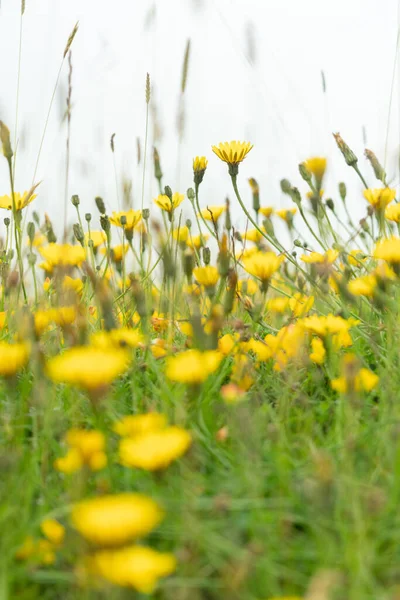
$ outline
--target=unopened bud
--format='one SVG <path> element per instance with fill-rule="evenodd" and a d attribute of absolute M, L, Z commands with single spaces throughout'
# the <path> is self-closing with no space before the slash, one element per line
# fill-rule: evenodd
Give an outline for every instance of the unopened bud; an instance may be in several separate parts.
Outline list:
<path fill-rule="evenodd" d="M 206 266 L 210 264 L 211 258 L 211 252 L 209 248 L 210 247 L 204 247 L 202 251 L 203 259 L 203 261 Z"/>
<path fill-rule="evenodd" d="M 338 147 L 340 150 L 347 164 L 354 167 L 357 164 L 358 160 L 355 154 L 343 140 L 339 133 L 335 133 L 337 134 L 333 134 Z"/>
<path fill-rule="evenodd" d="M 92 217 L 91 213 L 86 213 L 85 215 L 85 219 L 89 224 L 91 221 Z"/>
<path fill-rule="evenodd" d="M 311 172 L 307 169 L 306 165 L 304 162 L 299 164 L 299 172 L 303 180 L 310 184 L 312 183 L 312 176 Z"/>
<path fill-rule="evenodd" d="M 297 239 L 296 238 L 293 242 L 293 244 L 297 247 L 303 248 L 303 245 L 301 241 Z"/>
<path fill-rule="evenodd" d="M 163 174 L 161 168 L 159 154 L 156 148 L 154 146 L 153 150 L 154 170 L 155 177 L 159 182 L 162 178 Z"/>
<path fill-rule="evenodd" d="M 0 141 L 1 139 L 3 153 L 5 157 L 8 161 L 10 161 L 13 155 L 10 138 L 10 132 L 6 125 L 1 121 L 0 122 Z"/>
<path fill-rule="evenodd" d="M 225 221 L 225 227 L 228 232 L 229 233 L 232 228 L 231 218 L 230 209 L 230 203 L 229 198 L 226 198 L 226 202 Z"/>
<path fill-rule="evenodd" d="M 292 188 L 291 184 L 290 184 L 289 180 L 285 179 L 282 179 L 280 183 L 281 189 L 283 193 L 288 194 L 290 195 Z"/>
<path fill-rule="evenodd" d="M 334 211 L 334 203 L 332 199 L 330 198 L 329 197 L 326 201 L 326 206 L 332 211 Z"/>
<path fill-rule="evenodd" d="M 186 222 L 186 227 L 190 230 L 192 226 L 192 221 L 189 219 L 187 219 Z"/>
<path fill-rule="evenodd" d="M 301 204 L 301 195 L 297 187 L 293 187 L 291 190 L 291 191 L 290 195 L 294 203 L 298 206 Z"/>
<path fill-rule="evenodd" d="M 104 215 L 103 214 L 100 218 L 100 223 L 101 227 L 106 234 L 109 239 L 110 229 L 110 222 L 108 217 Z"/>
<path fill-rule="evenodd" d="M 372 167 L 375 175 L 378 180 L 385 184 L 386 180 L 386 173 L 376 156 L 371 150 L 367 149 L 365 151 L 365 155 Z"/>
<path fill-rule="evenodd" d="M 189 281 L 191 280 L 194 267 L 194 256 L 192 250 L 188 247 L 183 254 L 183 270 L 185 274 Z"/>
<path fill-rule="evenodd" d="M 40 225 L 40 221 L 39 214 L 35 211 L 32 212 L 32 217 L 34 221 L 38 226 Z"/>
<path fill-rule="evenodd" d="M 144 208 L 142 212 L 142 217 L 144 221 L 147 221 L 149 219 L 150 215 L 150 210 L 148 208 Z"/>
<path fill-rule="evenodd" d="M 77 195 L 72 195 L 71 199 L 71 203 L 76 207 L 79 206 L 80 202 L 79 196 Z"/>
<path fill-rule="evenodd" d="M 187 196 L 190 201 L 192 202 L 195 198 L 195 193 L 193 189 L 194 188 L 188 188 L 187 192 Z"/>
<path fill-rule="evenodd" d="M 253 199 L 253 210 L 257 213 L 259 212 L 260 206 L 260 201 L 259 186 L 257 182 L 254 178 L 250 178 L 248 181 L 252 191 Z"/>
<path fill-rule="evenodd" d="M 33 222 L 29 222 L 27 226 L 27 233 L 31 244 L 32 244 L 35 236 L 35 225 Z"/>
<path fill-rule="evenodd" d="M 78 242 L 82 245 L 83 245 L 84 239 L 84 235 L 82 229 L 82 228 L 79 223 L 76 223 L 73 225 L 73 229 L 74 235 Z"/>
<path fill-rule="evenodd" d="M 95 200 L 95 202 L 100 214 L 104 215 L 106 212 L 106 210 L 104 202 L 102 198 L 100 197 L 96 197 Z"/>
<path fill-rule="evenodd" d="M 172 201 L 172 195 L 173 197 L 172 191 L 170 187 L 171 186 L 165 186 L 164 190 L 164 194 Z"/>
<path fill-rule="evenodd" d="M 5 219 L 4 217 L 4 223 L 7 228 L 9 227 L 10 223 L 10 218 L 6 217 Z"/>
<path fill-rule="evenodd" d="M 339 190 L 340 196 L 343 202 L 344 202 L 346 198 L 347 192 L 346 184 L 344 182 L 340 182 L 339 185 Z"/>
<path fill-rule="evenodd" d="M 121 215 L 120 219 L 120 223 L 122 227 L 125 227 L 127 222 L 127 220 L 126 215 Z"/>

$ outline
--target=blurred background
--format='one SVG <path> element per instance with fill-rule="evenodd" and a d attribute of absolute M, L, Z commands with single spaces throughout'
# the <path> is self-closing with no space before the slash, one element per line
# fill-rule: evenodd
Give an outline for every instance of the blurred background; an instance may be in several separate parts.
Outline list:
<path fill-rule="evenodd" d="M 399 185 L 400 105 L 399 101 L 400 67 L 397 61 L 399 16 L 398 0 L 218 0 L 83 0 L 27 0 L 21 20 L 21 0 L 0 0 L 0 117 L 18 138 L 17 189 L 22 191 L 31 187 L 41 139 L 66 42 L 77 20 L 80 28 L 72 46 L 72 103 L 68 195 L 79 194 L 84 211 L 95 211 L 94 196 L 102 195 L 109 210 L 118 208 L 124 183 L 132 182 L 133 205 L 140 209 L 141 202 L 146 111 L 145 92 L 146 72 L 150 74 L 152 86 L 145 186 L 145 206 L 150 206 L 158 191 L 153 175 L 152 148 L 155 143 L 160 153 L 164 182 L 182 193 L 192 184 L 192 157 L 205 154 L 210 162 L 201 190 L 201 205 L 222 203 L 227 194 L 233 199 L 227 169 L 211 152 L 211 145 L 225 140 L 246 139 L 255 146 L 240 168 L 239 183 L 246 202 L 252 202 L 247 178 L 255 177 L 260 184 L 262 205 L 289 206 L 291 201 L 280 192 L 279 180 L 285 176 L 305 191 L 297 170 L 298 163 L 312 155 L 327 155 L 329 163 L 325 192 L 339 202 L 336 183 L 342 178 L 349 184 L 351 209 L 356 216 L 365 213 L 361 184 L 354 172 L 345 165 L 331 134 L 338 130 L 358 156 L 361 168 L 371 186 L 376 184 L 362 153 L 365 147 L 373 149 L 387 168 L 391 185 Z M 61 229 L 64 203 L 67 125 L 65 117 L 69 67 L 66 58 L 61 71 L 35 180 L 43 180 L 34 208 L 47 211 Z M 189 39 L 190 53 L 185 95 L 181 95 L 182 64 Z M 0 195 L 9 192 L 5 160 L 0 161 Z M 18 117 L 16 111 L 19 49 L 21 41 L 21 60 Z M 115 132 L 115 155 L 110 150 L 110 137 Z M 141 159 L 138 165 L 138 142 L 141 147 Z M 239 211 L 234 209 L 234 219 L 239 220 Z M 69 219 L 75 216 L 70 205 Z"/>

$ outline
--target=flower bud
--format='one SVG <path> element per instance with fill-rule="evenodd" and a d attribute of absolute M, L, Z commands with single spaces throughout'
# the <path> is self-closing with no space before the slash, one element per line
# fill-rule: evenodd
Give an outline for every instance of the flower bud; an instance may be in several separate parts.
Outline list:
<path fill-rule="evenodd" d="M 188 188 L 187 193 L 187 197 L 192 203 L 195 198 L 195 193 L 193 189 L 194 188 Z"/>
<path fill-rule="evenodd" d="M 27 226 L 27 232 L 30 243 L 32 246 L 35 235 L 35 225 L 33 222 L 29 222 Z"/>
<path fill-rule="evenodd" d="M 187 248 L 183 254 L 183 270 L 185 274 L 189 281 L 191 281 L 193 271 L 194 267 L 194 255 L 191 249 Z"/>
<path fill-rule="evenodd" d="M 72 195 L 71 199 L 71 203 L 76 207 L 79 206 L 80 202 L 79 196 L 77 195 Z"/>
<path fill-rule="evenodd" d="M 4 217 L 4 223 L 7 228 L 9 227 L 10 223 L 10 218 L 6 217 L 5 219 Z"/>
<path fill-rule="evenodd" d="M 122 227 L 125 227 L 127 222 L 126 216 L 125 215 L 121 215 L 120 219 L 120 223 Z"/>
<path fill-rule="evenodd" d="M 283 193 L 288 194 L 290 195 L 292 187 L 288 179 L 282 179 L 280 183 L 281 189 Z"/>
<path fill-rule="evenodd" d="M 6 125 L 1 121 L 0 122 L 0 141 L 1 139 L 3 153 L 5 157 L 8 161 L 10 161 L 13 155 L 10 138 L 10 132 Z"/>
<path fill-rule="evenodd" d="M 159 181 L 161 181 L 163 174 L 161 168 L 159 154 L 156 148 L 154 146 L 153 151 L 154 170 L 155 178 Z"/>
<path fill-rule="evenodd" d="M 340 150 L 347 164 L 354 167 L 358 163 L 358 159 L 354 153 L 344 141 L 338 132 L 337 134 L 333 134 L 338 147 Z"/>
<path fill-rule="evenodd" d="M 371 150 L 367 149 L 365 149 L 365 155 L 372 167 L 375 175 L 378 180 L 385 184 L 386 180 L 386 173 L 376 156 Z"/>
<path fill-rule="evenodd" d="M 82 245 L 83 245 L 84 241 L 84 235 L 82 229 L 82 228 L 79 223 L 75 223 L 73 226 L 73 229 L 74 235 L 78 242 Z"/>
<path fill-rule="evenodd" d="M 203 261 L 206 266 L 210 264 L 211 257 L 211 253 L 209 247 L 203 247 L 202 252 L 203 257 Z"/>
<path fill-rule="evenodd" d="M 100 197 L 96 197 L 95 200 L 96 205 L 99 211 L 99 213 L 103 215 L 106 214 L 106 210 L 104 202 L 102 198 Z"/>
<path fill-rule="evenodd" d="M 312 176 L 311 172 L 307 169 L 306 164 L 303 162 L 299 164 L 299 172 L 303 180 L 307 182 L 310 186 L 312 182 Z"/>
<path fill-rule="evenodd" d="M 91 213 L 86 213 L 85 215 L 85 219 L 89 224 L 91 221 L 92 217 Z"/>
<path fill-rule="evenodd" d="M 142 213 L 142 217 L 144 221 L 147 221 L 149 219 L 150 215 L 150 210 L 148 208 L 144 208 Z"/>
<path fill-rule="evenodd" d="M 332 211 L 334 211 L 334 203 L 332 199 L 330 198 L 329 197 L 326 201 L 326 206 Z"/>
<path fill-rule="evenodd" d="M 109 219 L 106 215 L 102 215 L 100 218 L 100 223 L 101 227 L 103 230 L 107 235 L 108 240 L 109 240 L 110 228 L 110 223 Z"/>
<path fill-rule="evenodd" d="M 256 215 L 259 211 L 260 207 L 260 203 L 259 186 L 257 182 L 254 178 L 250 178 L 248 181 L 252 191 L 253 199 L 253 209 L 256 213 Z"/>
<path fill-rule="evenodd" d="M 347 192 L 346 184 L 344 182 L 340 182 L 339 185 L 339 191 L 342 201 L 344 202 L 346 198 Z"/>
<path fill-rule="evenodd" d="M 173 197 L 172 191 L 170 187 L 171 186 L 165 186 L 164 190 L 164 194 L 172 201 L 172 195 Z"/>

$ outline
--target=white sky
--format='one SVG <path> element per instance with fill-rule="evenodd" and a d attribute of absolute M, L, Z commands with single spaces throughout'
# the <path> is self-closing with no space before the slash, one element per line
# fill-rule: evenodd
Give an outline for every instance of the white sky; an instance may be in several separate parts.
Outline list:
<path fill-rule="evenodd" d="M 389 174 L 398 185 L 399 110 L 398 71 L 395 61 L 398 24 L 398 0 L 154 0 L 27 0 L 23 24 L 17 189 L 30 188 L 42 131 L 65 44 L 76 21 L 81 25 L 72 47 L 73 81 L 70 193 L 79 193 L 85 210 L 95 211 L 93 197 L 102 194 L 110 208 L 117 209 L 116 190 L 109 139 L 115 131 L 117 172 L 120 182 L 123 174 L 133 178 L 135 206 L 140 207 L 142 168 L 136 165 L 136 137 L 145 138 L 145 76 L 149 71 L 163 136 L 158 142 L 166 184 L 183 192 L 192 184 L 191 157 L 206 154 L 210 163 L 201 189 L 202 205 L 222 203 L 227 192 L 233 199 L 226 167 L 211 153 L 211 145 L 225 140 L 246 139 L 255 145 L 240 169 L 240 185 L 247 202 L 251 197 L 246 179 L 253 175 L 260 183 L 263 205 L 287 206 L 290 201 L 280 193 L 279 180 L 286 176 L 305 190 L 297 173 L 297 163 L 311 155 L 324 154 L 331 160 L 326 194 L 336 196 L 336 182 L 343 177 L 349 184 L 354 212 L 360 215 L 364 204 L 356 174 L 345 167 L 330 132 L 338 130 L 359 156 L 361 167 L 372 187 L 375 182 L 363 156 L 362 129 L 365 125 L 368 145 L 384 160 L 392 76 L 396 74 L 390 123 L 387 161 Z M 68 70 L 67 63 L 63 69 L 36 178 L 43 180 L 35 208 L 47 210 L 61 225 L 63 211 L 66 128 L 60 123 L 65 104 Z M 0 0 L 0 117 L 14 131 L 20 15 L 20 0 Z M 192 42 L 186 99 L 186 133 L 179 154 L 176 127 L 182 61 L 187 38 Z M 151 139 L 149 145 L 145 205 L 150 206 L 157 189 L 152 179 Z M 246 33 L 250 23 L 254 30 L 256 64 L 248 63 Z M 0 162 L 0 193 L 9 193 L 6 166 L 4 161 Z M 325 71 L 327 94 L 322 94 L 321 69 Z"/>

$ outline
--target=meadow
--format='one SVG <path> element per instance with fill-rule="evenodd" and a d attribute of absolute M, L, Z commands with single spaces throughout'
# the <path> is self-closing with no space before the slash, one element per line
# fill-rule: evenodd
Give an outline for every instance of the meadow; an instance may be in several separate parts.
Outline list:
<path fill-rule="evenodd" d="M 122 600 L 126 598 L 174 600 L 400 600 L 400 451 L 399 360 L 400 206 L 385 167 L 370 148 L 359 158 L 338 132 L 334 134 L 337 150 L 347 165 L 349 178 L 358 178 L 364 190 L 358 199 L 349 195 L 344 181 L 338 181 L 331 196 L 325 195 L 324 182 L 329 165 L 324 156 L 303 157 L 296 181 L 280 181 L 289 209 L 263 204 L 257 178 L 241 178 L 241 162 L 250 163 L 256 150 L 249 141 L 211 142 L 208 156 L 193 156 L 193 178 L 182 190 L 171 189 L 157 148 L 144 141 L 142 201 L 133 206 L 127 194 L 122 210 L 107 211 L 102 197 L 93 199 L 93 211 L 82 214 L 80 196 L 75 194 L 54 212 L 75 215 L 60 232 L 52 216 L 38 209 L 42 182 L 34 180 L 30 190 L 15 190 L 15 169 L 19 158 L 11 123 L 0 122 L 1 159 L 9 171 L 0 198 L 3 220 L 0 253 L 0 599 Z M 202 195 L 202 184 L 212 163 L 230 185 L 230 198 L 210 206 Z M 145 175 L 156 180 L 159 194 L 145 202 Z M 70 60 L 76 27 L 66 43 L 62 64 Z M 348 207 L 362 202 L 364 216 L 355 222 Z M 152 84 L 148 75 L 143 99 L 149 111 Z M 242 212 L 242 229 L 233 227 L 232 209 Z M 182 94 L 188 69 L 188 53 L 183 63 Z M 71 94 L 68 90 L 66 121 L 71 117 Z M 276 235 L 278 221 L 286 226 L 285 236 Z"/>

